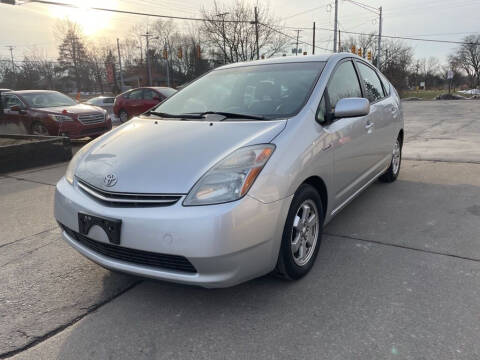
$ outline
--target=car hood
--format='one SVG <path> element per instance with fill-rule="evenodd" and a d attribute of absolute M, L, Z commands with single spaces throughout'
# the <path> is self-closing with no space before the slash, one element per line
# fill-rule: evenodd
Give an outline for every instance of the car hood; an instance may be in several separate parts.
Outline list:
<path fill-rule="evenodd" d="M 206 171 L 233 151 L 244 146 L 269 142 L 284 129 L 287 120 L 267 121 L 227 121 L 219 122 L 197 121 L 176 121 L 135 118 L 106 135 L 93 145 L 80 162 L 76 171 L 77 177 L 98 188 L 115 192 L 179 194 L 186 194 Z M 111 187 L 105 187 L 104 179 L 107 174 L 115 174 L 118 183 Z"/>
<path fill-rule="evenodd" d="M 70 113 L 77 114 L 83 114 L 99 112 L 103 111 L 99 108 L 95 106 L 84 104 L 76 104 L 71 106 L 53 107 L 39 108 L 35 108 L 34 110 L 42 112 L 58 114 L 63 114 L 61 113 L 65 110 Z"/>

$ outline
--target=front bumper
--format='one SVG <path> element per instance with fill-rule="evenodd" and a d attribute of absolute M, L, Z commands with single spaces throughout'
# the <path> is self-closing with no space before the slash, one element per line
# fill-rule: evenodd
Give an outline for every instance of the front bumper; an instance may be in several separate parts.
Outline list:
<path fill-rule="evenodd" d="M 227 287 L 266 274 L 274 269 L 277 260 L 284 224 L 292 197 L 267 204 L 262 203 L 248 196 L 238 201 L 226 204 L 190 207 L 181 206 L 184 197 L 171 206 L 132 208 L 107 206 L 98 202 L 78 188 L 76 183 L 72 186 L 63 178 L 57 185 L 55 197 L 55 216 L 58 222 L 75 232 L 79 232 L 78 213 L 83 212 L 91 215 L 122 220 L 120 247 L 185 257 L 196 269 L 196 274 L 137 264 L 108 257 L 83 245 L 65 231 L 61 234 L 69 244 L 89 259 L 107 268 L 152 278 L 207 287 Z M 91 227 L 88 237 L 101 242 L 108 242 L 107 237 L 98 232 L 97 227 Z"/>
<path fill-rule="evenodd" d="M 109 117 L 107 120 L 101 123 L 88 125 L 84 125 L 77 121 L 58 123 L 52 125 L 55 129 L 49 129 L 49 133 L 55 134 L 64 135 L 72 139 L 76 139 L 85 137 L 102 135 L 112 129 L 112 123 Z"/>

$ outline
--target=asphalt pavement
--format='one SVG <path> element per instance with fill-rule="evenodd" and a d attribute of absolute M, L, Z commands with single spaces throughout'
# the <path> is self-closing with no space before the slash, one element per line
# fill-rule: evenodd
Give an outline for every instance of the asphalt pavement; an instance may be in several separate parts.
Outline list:
<path fill-rule="evenodd" d="M 297 282 L 286 282 L 271 276 L 266 276 L 232 288 L 210 290 L 142 279 L 107 271 L 83 258 L 61 240 L 52 212 L 54 185 L 64 172 L 66 164 L 0 176 L 0 273 L 0 358 L 12 356 L 16 359 L 309 359 L 475 359 L 480 357 L 480 158 L 480 102 L 472 101 L 404 103 L 406 126 L 405 158 L 398 181 L 392 184 L 375 183 L 347 207 L 327 226 L 316 264 L 309 275 Z"/>

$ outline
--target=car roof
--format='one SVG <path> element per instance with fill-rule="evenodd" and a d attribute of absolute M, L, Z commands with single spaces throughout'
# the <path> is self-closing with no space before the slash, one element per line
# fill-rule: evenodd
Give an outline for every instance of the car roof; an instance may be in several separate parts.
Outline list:
<path fill-rule="evenodd" d="M 267 59 L 241 62 L 230 64 L 220 67 L 215 70 L 222 69 L 239 67 L 246 66 L 251 66 L 269 64 L 295 63 L 304 62 L 316 62 L 314 61 L 323 62 L 328 61 L 332 54 L 320 54 L 318 55 L 280 56 Z"/>
<path fill-rule="evenodd" d="M 275 57 L 267 59 L 250 61 L 234 63 L 225 65 L 217 68 L 214 71 L 221 69 L 226 69 L 239 67 L 252 66 L 271 64 L 297 63 L 308 62 L 316 62 L 339 61 L 345 58 L 356 58 L 365 61 L 367 61 L 363 58 L 362 58 L 355 54 L 347 52 L 341 52 L 341 53 L 309 55 L 289 56 L 285 56 Z"/>
<path fill-rule="evenodd" d="M 19 90 L 17 91 L 10 91 L 11 93 L 20 95 L 24 94 L 43 93 L 57 93 L 57 91 L 49 90 Z"/>
<path fill-rule="evenodd" d="M 172 90 L 176 90 L 174 88 L 168 87 L 146 87 L 144 88 L 150 89 L 159 90 L 159 91 L 168 89 Z"/>

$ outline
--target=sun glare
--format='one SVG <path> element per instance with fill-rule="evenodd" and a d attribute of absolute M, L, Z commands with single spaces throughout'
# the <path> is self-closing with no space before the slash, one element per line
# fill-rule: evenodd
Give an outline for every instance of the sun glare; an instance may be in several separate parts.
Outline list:
<path fill-rule="evenodd" d="M 108 12 L 92 10 L 91 7 L 99 7 L 113 9 L 117 9 L 117 0 L 105 0 L 101 1 L 101 6 L 99 1 L 89 0 L 69 0 L 67 2 L 78 7 L 79 8 L 73 8 L 57 6 L 49 6 L 49 13 L 52 17 L 60 19 L 67 18 L 77 23 L 81 26 L 84 33 L 88 36 L 93 36 L 98 34 L 102 30 L 108 28 L 113 14 Z"/>

